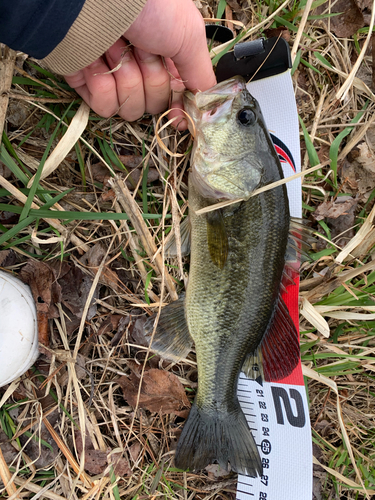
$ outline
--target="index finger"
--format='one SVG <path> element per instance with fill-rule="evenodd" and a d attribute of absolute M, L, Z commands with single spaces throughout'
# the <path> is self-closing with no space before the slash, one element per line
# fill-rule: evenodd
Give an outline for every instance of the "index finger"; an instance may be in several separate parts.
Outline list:
<path fill-rule="evenodd" d="M 193 8 L 195 9 L 195 13 L 188 17 L 188 22 L 184 25 L 185 31 L 182 44 L 179 51 L 172 58 L 180 76 L 184 83 L 186 88 L 190 90 L 199 90 L 204 91 L 210 88 L 216 84 L 216 80 L 208 50 L 206 36 L 204 21 L 199 12 L 193 4 Z"/>

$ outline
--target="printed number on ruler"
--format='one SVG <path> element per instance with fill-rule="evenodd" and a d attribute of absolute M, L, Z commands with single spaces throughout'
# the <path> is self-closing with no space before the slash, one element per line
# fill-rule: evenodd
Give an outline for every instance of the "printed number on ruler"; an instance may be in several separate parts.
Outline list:
<path fill-rule="evenodd" d="M 304 500 L 311 499 L 311 492 L 306 491 L 306 484 L 311 483 L 311 458 L 306 452 L 306 446 L 309 450 L 311 446 L 310 431 L 307 418 L 308 412 L 304 385 L 295 385 L 264 382 L 262 387 L 256 382 L 248 380 L 245 376 L 241 374 L 238 387 L 238 395 L 241 405 L 253 434 L 259 450 L 263 466 L 263 473 L 262 477 L 254 478 L 238 475 L 237 500 L 259 499 L 276 500 Z"/>

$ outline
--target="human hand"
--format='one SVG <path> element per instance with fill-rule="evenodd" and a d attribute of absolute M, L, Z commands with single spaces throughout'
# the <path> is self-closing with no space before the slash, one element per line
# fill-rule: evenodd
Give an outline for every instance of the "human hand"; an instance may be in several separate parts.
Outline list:
<path fill-rule="evenodd" d="M 117 113 L 127 121 L 133 121 L 139 118 L 146 112 L 154 114 L 164 111 L 168 106 L 174 110 L 169 113 L 170 118 L 177 116 L 182 120 L 176 120 L 181 131 L 187 127 L 183 114 L 182 93 L 184 88 L 206 90 L 215 85 L 216 81 L 207 48 L 204 24 L 201 15 L 191 0 L 148 0 L 144 8 L 131 26 L 117 42 L 108 49 L 104 56 L 100 58 L 87 67 L 65 78 L 69 85 L 77 91 L 96 113 L 106 118 Z M 172 98 L 170 102 L 170 90 L 172 90 Z"/>

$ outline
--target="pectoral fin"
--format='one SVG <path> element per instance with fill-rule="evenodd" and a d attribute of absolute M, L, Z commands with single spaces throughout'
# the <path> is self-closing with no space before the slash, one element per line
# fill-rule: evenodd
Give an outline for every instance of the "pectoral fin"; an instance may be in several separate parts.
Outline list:
<path fill-rule="evenodd" d="M 185 358 L 191 349 L 193 344 L 193 340 L 189 332 L 185 316 L 184 295 L 181 298 L 173 302 L 162 309 L 154 336 L 152 336 L 156 315 L 152 316 L 146 321 L 144 329 L 147 340 L 150 342 L 152 337 L 151 350 L 157 353 L 163 358 L 176 362 L 183 358 Z"/>
<path fill-rule="evenodd" d="M 181 254 L 183 257 L 190 254 L 191 242 L 191 224 L 188 215 L 180 224 L 181 248 Z M 165 257 L 171 258 L 177 256 L 177 244 L 175 235 L 174 233 L 169 241 L 166 245 L 164 251 Z"/>
<path fill-rule="evenodd" d="M 224 220 L 221 210 L 215 210 L 207 214 L 207 237 L 209 253 L 213 263 L 221 269 L 224 267 L 228 254 L 228 236 L 225 227 Z"/>
<path fill-rule="evenodd" d="M 300 349 L 298 335 L 296 328 L 290 316 L 286 305 L 280 295 L 273 317 L 269 323 L 268 328 L 259 346 L 255 351 L 248 354 L 243 364 L 242 371 L 250 378 L 262 383 L 259 379 L 269 381 L 276 381 L 286 377 L 290 374 L 299 362 L 300 354 Z"/>

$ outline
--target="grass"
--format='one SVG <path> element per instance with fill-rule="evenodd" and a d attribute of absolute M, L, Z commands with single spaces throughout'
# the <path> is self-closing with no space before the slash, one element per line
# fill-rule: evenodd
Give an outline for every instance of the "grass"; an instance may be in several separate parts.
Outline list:
<path fill-rule="evenodd" d="M 117 284 L 102 280 L 95 315 L 84 320 L 72 334 L 64 311 L 50 321 L 52 357 L 45 357 L 39 367 L 45 386 L 33 374 L 1 396 L 0 425 L 17 451 L 10 470 L 26 498 L 39 493 L 53 500 L 74 497 L 154 498 L 193 499 L 235 499 L 236 476 L 212 480 L 207 473 L 185 473 L 173 468 L 172 456 L 180 421 L 175 416 L 154 414 L 127 406 L 116 379 L 130 372 L 130 362 L 143 363 L 145 350 L 131 337 L 135 319 L 141 314 L 154 312 L 159 302 L 169 301 L 172 288 L 180 294 L 188 271 L 188 260 L 169 263 L 162 276 L 146 247 L 137 240 L 134 222 L 111 197 L 109 181 L 117 171 L 129 175 L 124 155 L 137 156 L 142 172 L 138 181 L 131 179 L 128 187 L 135 196 L 147 232 L 158 248 L 186 208 L 188 154 L 178 158 L 168 157 L 155 139 L 156 118 L 147 116 L 132 125 L 116 117 L 106 121 L 90 112 L 85 130 L 56 170 L 45 179 L 39 179 L 43 164 L 76 115 L 81 102 L 63 81 L 29 58 L 15 73 L 10 91 L 10 104 L 0 154 L 0 160 L 9 170 L 13 192 L 1 181 L 0 210 L 17 215 L 17 222 L 0 221 L 0 250 L 13 250 L 15 257 L 10 268 L 16 274 L 29 258 L 48 262 L 64 260 L 85 270 L 94 291 L 98 268 L 83 267 L 79 259 L 99 242 L 108 252 L 105 263 L 116 262 L 123 275 Z M 301 127 L 303 169 L 328 161 L 327 165 L 303 178 L 304 215 L 325 238 L 308 263 L 304 263 L 301 278 L 301 296 L 313 305 L 317 317 L 324 316 L 331 334 L 327 339 L 301 315 L 301 353 L 304 366 L 329 379 L 337 387 L 337 392 L 321 381 L 307 377 L 313 441 L 319 451 L 318 461 L 326 468 L 315 473 L 323 499 L 362 499 L 375 490 L 374 369 L 375 331 L 373 245 L 365 245 L 372 237 L 369 230 L 345 258 L 329 221 L 316 222 L 312 215 L 323 201 L 359 194 L 355 222 L 349 233 L 351 242 L 364 226 L 373 206 L 375 183 L 365 191 L 356 188 L 344 165 L 372 128 L 375 98 L 361 83 L 361 75 L 371 72 L 371 57 L 365 57 L 358 80 L 353 81 L 346 99 L 339 102 L 334 96 L 346 80 L 367 34 L 365 27 L 346 40 L 339 39 L 321 23 L 331 15 L 328 2 L 321 0 L 312 4 L 327 6 L 325 13 L 308 15 L 292 70 Z M 259 27 L 284 4 L 279 1 L 251 2 L 237 15 L 254 37 L 264 35 L 269 28 L 288 27 L 291 47 L 299 29 L 306 1 L 291 0 L 272 18 Z M 108 476 L 80 476 L 79 457 L 73 435 L 77 427 L 87 431 L 96 450 L 122 449 L 133 471 L 132 477 L 118 477 L 112 468 Z M 27 440 L 46 441 L 41 432 L 44 415 L 58 405 L 61 410 L 56 425 L 60 453 L 51 466 L 43 465 L 39 471 L 27 454 Z M 192 353 L 184 363 L 163 367 L 177 374 L 191 398 L 196 388 L 195 358 Z M 118 344 L 113 342 L 116 329 L 98 333 L 105 320 L 118 313 L 132 319 Z M 181 140 L 169 126 L 162 134 L 167 148 L 183 153 L 189 152 L 189 137 Z M 78 352 L 84 356 L 87 373 L 81 376 L 71 356 Z M 224 14 L 226 2 L 209 2 L 217 16 Z M 149 184 L 146 177 L 152 168 L 158 171 L 158 179 Z M 56 396 L 43 408 L 43 397 L 53 392 Z M 50 235 L 62 236 L 62 241 L 51 244 L 47 241 Z M 107 169 L 103 177 L 97 176 L 96 163 Z M 168 274 L 171 289 L 161 288 Z M 337 410 L 337 397 L 341 407 L 342 425 Z M 350 444 L 350 451 L 341 427 L 343 425 Z M 13 437 L 23 431 L 26 440 Z M 215 64 L 222 52 L 216 47 Z M 238 38 L 249 36 L 239 30 Z M 16 120 L 17 109 L 24 118 Z M 67 369 L 67 383 L 61 377 Z M 30 426 L 34 418 L 39 425 Z M 42 488 L 53 485 L 43 493 Z"/>

